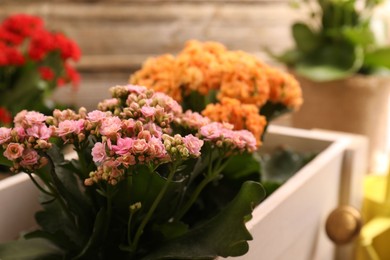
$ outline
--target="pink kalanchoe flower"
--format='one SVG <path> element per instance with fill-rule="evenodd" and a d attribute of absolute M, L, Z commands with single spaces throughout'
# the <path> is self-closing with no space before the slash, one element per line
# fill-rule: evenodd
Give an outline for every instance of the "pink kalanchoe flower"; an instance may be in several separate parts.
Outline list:
<path fill-rule="evenodd" d="M 0 145 L 7 142 L 11 139 L 11 129 L 9 128 L 4 127 L 0 127 Z"/>
<path fill-rule="evenodd" d="M 19 126 L 18 127 L 14 127 L 12 130 L 12 134 L 16 135 L 17 137 L 18 142 L 23 142 L 26 136 L 26 132 L 24 128 Z"/>
<path fill-rule="evenodd" d="M 133 139 L 129 138 L 130 137 L 126 137 L 124 138 L 119 138 L 117 139 L 117 143 L 116 145 L 112 145 L 112 150 L 118 155 L 124 155 L 130 152 L 131 149 L 133 144 Z"/>
<path fill-rule="evenodd" d="M 133 145 L 132 150 L 134 154 L 142 154 L 147 152 L 149 147 L 147 141 L 143 139 L 135 139 L 133 143 Z"/>
<path fill-rule="evenodd" d="M 201 115 L 197 112 L 192 112 L 191 110 L 187 110 L 180 118 L 176 118 L 176 122 L 185 126 L 190 127 L 188 128 L 198 129 L 210 123 L 210 119 Z"/>
<path fill-rule="evenodd" d="M 199 132 L 205 139 L 206 140 L 214 140 L 219 138 L 224 135 L 223 134 L 224 130 L 226 130 L 226 128 L 224 124 L 217 122 L 213 122 L 211 123 L 206 125 L 200 128 Z"/>
<path fill-rule="evenodd" d="M 52 130 L 45 125 L 43 124 L 41 125 L 34 125 L 26 130 L 27 134 L 27 135 L 32 136 L 38 139 L 48 140 L 51 136 L 52 134 Z"/>
<path fill-rule="evenodd" d="M 144 140 L 149 141 L 152 135 L 151 134 L 148 130 L 144 130 L 140 132 L 139 133 L 137 136 L 138 139 L 146 139 Z"/>
<path fill-rule="evenodd" d="M 70 134 L 79 134 L 84 128 L 84 120 L 82 119 L 78 119 L 80 120 L 67 120 L 60 122 L 57 129 L 56 130 L 56 134 L 60 137 L 64 137 Z"/>
<path fill-rule="evenodd" d="M 189 134 L 182 139 L 185 146 L 192 155 L 198 157 L 202 154 L 200 152 L 204 142 L 204 141 L 196 137 L 191 134 Z"/>
<path fill-rule="evenodd" d="M 87 115 L 87 118 L 90 122 L 95 123 L 101 122 L 103 119 L 107 117 L 107 113 L 99 110 L 95 110 L 91 112 L 90 111 Z"/>
<path fill-rule="evenodd" d="M 19 158 L 22 156 L 24 149 L 24 148 L 21 144 L 17 143 L 9 143 L 7 147 L 3 154 L 6 158 L 10 160 L 14 160 Z"/>
<path fill-rule="evenodd" d="M 119 131 L 121 130 L 122 122 L 120 118 L 116 116 L 112 116 L 114 117 L 107 117 L 102 120 L 102 124 L 100 128 L 100 134 L 110 137 L 112 137 L 116 136 Z"/>
<path fill-rule="evenodd" d="M 141 109 L 141 114 L 142 112 L 143 116 L 149 118 L 147 117 L 152 117 L 154 116 L 156 112 L 156 108 L 147 106 L 143 106 Z"/>
<path fill-rule="evenodd" d="M 104 163 L 104 167 L 107 168 L 105 167 L 112 168 L 117 168 L 119 167 L 121 163 L 120 162 L 116 160 L 111 158 L 110 160 L 106 160 Z"/>
<path fill-rule="evenodd" d="M 116 98 L 112 98 L 110 99 L 106 99 L 99 103 L 98 105 L 99 109 L 105 110 L 114 108 L 119 104 L 119 100 Z"/>
<path fill-rule="evenodd" d="M 161 138 L 161 137 L 163 133 L 161 127 L 152 122 L 149 122 L 143 125 L 143 129 L 149 131 L 151 135 L 157 138 Z"/>
<path fill-rule="evenodd" d="M 128 84 L 130 85 L 126 85 L 125 88 L 130 92 L 139 94 L 144 93 L 147 91 L 147 88 L 143 86 L 134 85 Z"/>
<path fill-rule="evenodd" d="M 25 117 L 28 111 L 27 110 L 23 110 L 16 114 L 16 116 L 15 116 L 13 121 L 16 128 L 17 125 L 18 126 L 25 126 L 26 122 L 25 124 Z"/>
<path fill-rule="evenodd" d="M 32 166 L 37 164 L 39 160 L 39 156 L 37 152 L 35 150 L 31 149 L 28 149 L 24 150 L 22 155 L 22 159 L 20 163 L 21 166 L 24 167 Z"/>
<path fill-rule="evenodd" d="M 125 154 L 127 155 L 124 155 L 118 158 L 117 161 L 121 163 L 123 166 L 127 168 L 128 167 L 136 164 L 137 163 L 134 155 L 130 154 Z"/>
<path fill-rule="evenodd" d="M 45 122 L 47 117 L 43 114 L 39 112 L 34 111 L 30 111 L 25 114 L 25 118 L 27 125 L 31 126 L 36 125 L 43 124 L 41 123 Z"/>
<path fill-rule="evenodd" d="M 92 153 L 93 161 L 96 163 L 100 163 L 104 161 L 107 157 L 106 151 L 105 149 L 105 145 L 103 143 L 99 142 L 97 142 L 92 149 Z"/>
<path fill-rule="evenodd" d="M 167 152 L 163 143 L 162 144 L 162 140 L 160 138 L 152 137 L 149 141 L 148 143 L 149 147 L 149 152 L 151 157 L 158 158 L 164 158 L 167 156 Z"/>
<path fill-rule="evenodd" d="M 254 136 L 250 131 L 246 130 L 240 130 L 238 131 L 234 131 L 235 135 L 235 138 L 233 138 L 233 141 L 236 146 L 241 149 L 244 149 L 244 147 L 247 151 L 252 152 L 256 150 L 257 148 L 256 142 L 256 138 Z"/>
<path fill-rule="evenodd" d="M 162 107 L 163 107 L 166 112 L 175 114 L 181 114 L 182 112 L 182 108 L 179 104 L 179 103 L 169 96 L 163 93 L 159 92 L 155 92 L 152 97 L 152 98 L 154 102 L 152 103 L 156 103 Z"/>

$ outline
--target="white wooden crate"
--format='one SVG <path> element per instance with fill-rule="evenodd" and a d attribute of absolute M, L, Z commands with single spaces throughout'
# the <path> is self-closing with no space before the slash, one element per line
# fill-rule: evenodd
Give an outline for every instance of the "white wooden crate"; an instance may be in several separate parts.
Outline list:
<path fill-rule="evenodd" d="M 305 152 L 318 152 L 319 154 L 255 209 L 253 213 L 253 218 L 247 225 L 254 238 L 250 243 L 250 249 L 247 255 L 237 258 L 251 260 L 264 259 L 271 260 L 276 259 L 323 260 L 336 259 L 347 259 L 350 252 L 349 248 L 336 248 L 330 240 L 326 237 L 324 223 L 330 212 L 339 205 L 346 204 L 359 208 L 362 195 L 362 179 L 367 167 L 367 140 L 360 136 L 316 130 L 306 130 L 277 126 L 270 126 L 262 150 L 266 151 L 278 145 L 286 145 L 298 151 Z M 34 226 L 33 216 L 39 205 L 37 201 L 38 192 L 32 184 L 27 175 L 21 174 L 0 181 L 0 204 L 2 208 L 0 212 L 0 243 L 18 237 L 19 232 Z"/>

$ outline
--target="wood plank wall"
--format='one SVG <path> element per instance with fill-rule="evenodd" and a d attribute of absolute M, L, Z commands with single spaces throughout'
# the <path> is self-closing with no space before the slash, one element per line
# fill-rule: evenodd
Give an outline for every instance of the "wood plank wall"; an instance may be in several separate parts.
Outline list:
<path fill-rule="evenodd" d="M 90 93 L 91 89 L 111 81 L 126 81 L 129 73 L 139 67 L 142 62 L 148 57 L 170 52 L 177 53 L 188 39 L 211 40 L 219 41 L 231 49 L 239 49 L 253 53 L 268 63 L 274 62 L 264 52 L 265 47 L 277 53 L 292 45 L 290 26 L 292 22 L 302 17 L 302 11 L 292 9 L 289 5 L 289 0 L 180 0 L 173 1 L 163 0 L 53 0 L 0 0 L 0 20 L 12 13 L 28 13 L 41 16 L 50 28 L 63 31 L 78 43 L 82 50 L 83 56 L 78 65 L 84 77 L 83 85 L 80 91 Z M 82 101 L 89 104 L 102 97 L 102 90 L 91 93 L 92 98 Z"/>

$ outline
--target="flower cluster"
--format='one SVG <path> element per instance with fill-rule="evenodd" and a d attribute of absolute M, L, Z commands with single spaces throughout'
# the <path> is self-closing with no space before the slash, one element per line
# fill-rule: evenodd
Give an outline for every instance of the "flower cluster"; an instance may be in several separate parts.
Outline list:
<path fill-rule="evenodd" d="M 201 42 L 193 40 L 188 42 L 183 50 L 175 57 L 168 54 L 146 60 L 141 69 L 135 72 L 130 78 L 130 83 L 144 85 L 152 89 L 166 93 L 185 106 L 202 113 L 219 122 L 228 122 L 234 125 L 236 129 L 248 129 L 257 136 L 258 144 L 267 121 L 259 115 L 255 118 L 254 113 L 263 115 L 270 119 L 275 111 L 269 111 L 269 109 L 262 109 L 266 106 L 275 108 L 281 104 L 286 110 L 297 110 L 302 103 L 302 96 L 299 84 L 293 76 L 264 64 L 252 55 L 242 51 L 229 51 L 222 44 L 215 42 Z M 232 111 L 233 102 L 235 106 L 242 103 L 246 107 L 234 109 L 237 115 L 228 116 L 224 111 Z M 252 114 L 244 123 L 242 114 Z M 207 105 L 212 106 L 207 109 Z M 215 105 L 209 103 L 216 103 Z"/>
<path fill-rule="evenodd" d="M 5 19 L 0 25 L 0 100 L 2 105 L 14 115 L 19 111 L 23 109 L 32 109 L 42 111 L 48 114 L 51 110 L 46 99 L 57 86 L 61 86 L 70 82 L 77 88 L 80 78 L 78 73 L 73 67 L 71 62 L 79 61 L 80 55 L 80 51 L 76 43 L 66 37 L 63 33 L 57 32 L 51 32 L 46 29 L 42 20 L 38 17 L 22 14 L 16 14 Z M 28 91 L 29 95 L 24 94 Z"/>
<path fill-rule="evenodd" d="M 261 144 L 260 138 L 264 130 L 266 123 L 265 117 L 259 115 L 258 109 L 255 105 L 249 104 L 242 104 L 239 100 L 231 98 L 224 97 L 219 103 L 213 104 L 208 105 L 203 112 L 204 115 L 214 121 L 221 122 L 233 122 L 235 129 L 246 129 L 253 133 L 257 140 L 257 144 Z"/>
<path fill-rule="evenodd" d="M 14 122 L 16 127 L 12 128 L 0 127 L 0 144 L 5 149 L 3 154 L 8 160 L 13 161 L 12 171 L 19 171 L 23 170 L 29 172 L 31 172 L 44 166 L 47 162 L 45 158 L 40 155 L 52 147 L 49 139 L 52 135 L 52 129 L 45 124 L 46 118 L 43 114 L 34 111 L 28 112 L 25 110 L 16 115 Z"/>
<path fill-rule="evenodd" d="M 58 138 L 65 144 L 72 144 L 81 149 L 92 139 L 95 140 L 91 152 L 92 157 L 98 169 L 90 173 L 90 177 L 85 180 L 86 184 L 91 185 L 102 180 L 114 185 L 124 177 L 125 171 L 135 165 L 144 164 L 158 165 L 169 162 L 185 160 L 189 158 L 199 157 L 201 148 L 204 142 L 230 152 L 234 151 L 241 152 L 247 151 L 252 152 L 256 149 L 256 140 L 250 132 L 244 130 L 238 131 L 232 130 L 234 125 L 217 123 L 211 123 L 209 119 L 191 111 L 183 112 L 181 106 L 169 96 L 140 86 L 129 85 L 125 86 L 117 86 L 110 88 L 114 98 L 103 100 L 98 106 L 100 110 L 95 110 L 88 113 L 83 107 L 77 113 L 71 110 L 55 110 L 52 116 L 48 117 L 39 112 L 22 110 L 14 119 L 15 127 L 11 129 L 4 127 L 0 128 L 0 143 L 5 149 L 4 156 L 14 162 L 13 171 L 23 170 L 30 171 L 42 167 L 39 155 L 50 147 L 49 138 Z M 192 130 L 192 133 L 182 136 L 173 130 L 179 126 Z M 34 159 L 25 164 L 26 157 L 30 158 L 35 155 Z"/>

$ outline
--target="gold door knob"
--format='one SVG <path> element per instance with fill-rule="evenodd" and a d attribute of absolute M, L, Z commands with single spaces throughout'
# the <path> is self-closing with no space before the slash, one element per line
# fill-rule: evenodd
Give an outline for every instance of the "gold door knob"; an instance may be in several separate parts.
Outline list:
<path fill-rule="evenodd" d="M 326 232 L 329 238 L 337 245 L 341 245 L 349 243 L 353 241 L 359 234 L 362 227 L 362 220 L 361 215 L 359 211 L 353 207 L 349 206 L 340 206 L 331 212 L 327 219 L 326 224 Z"/>

